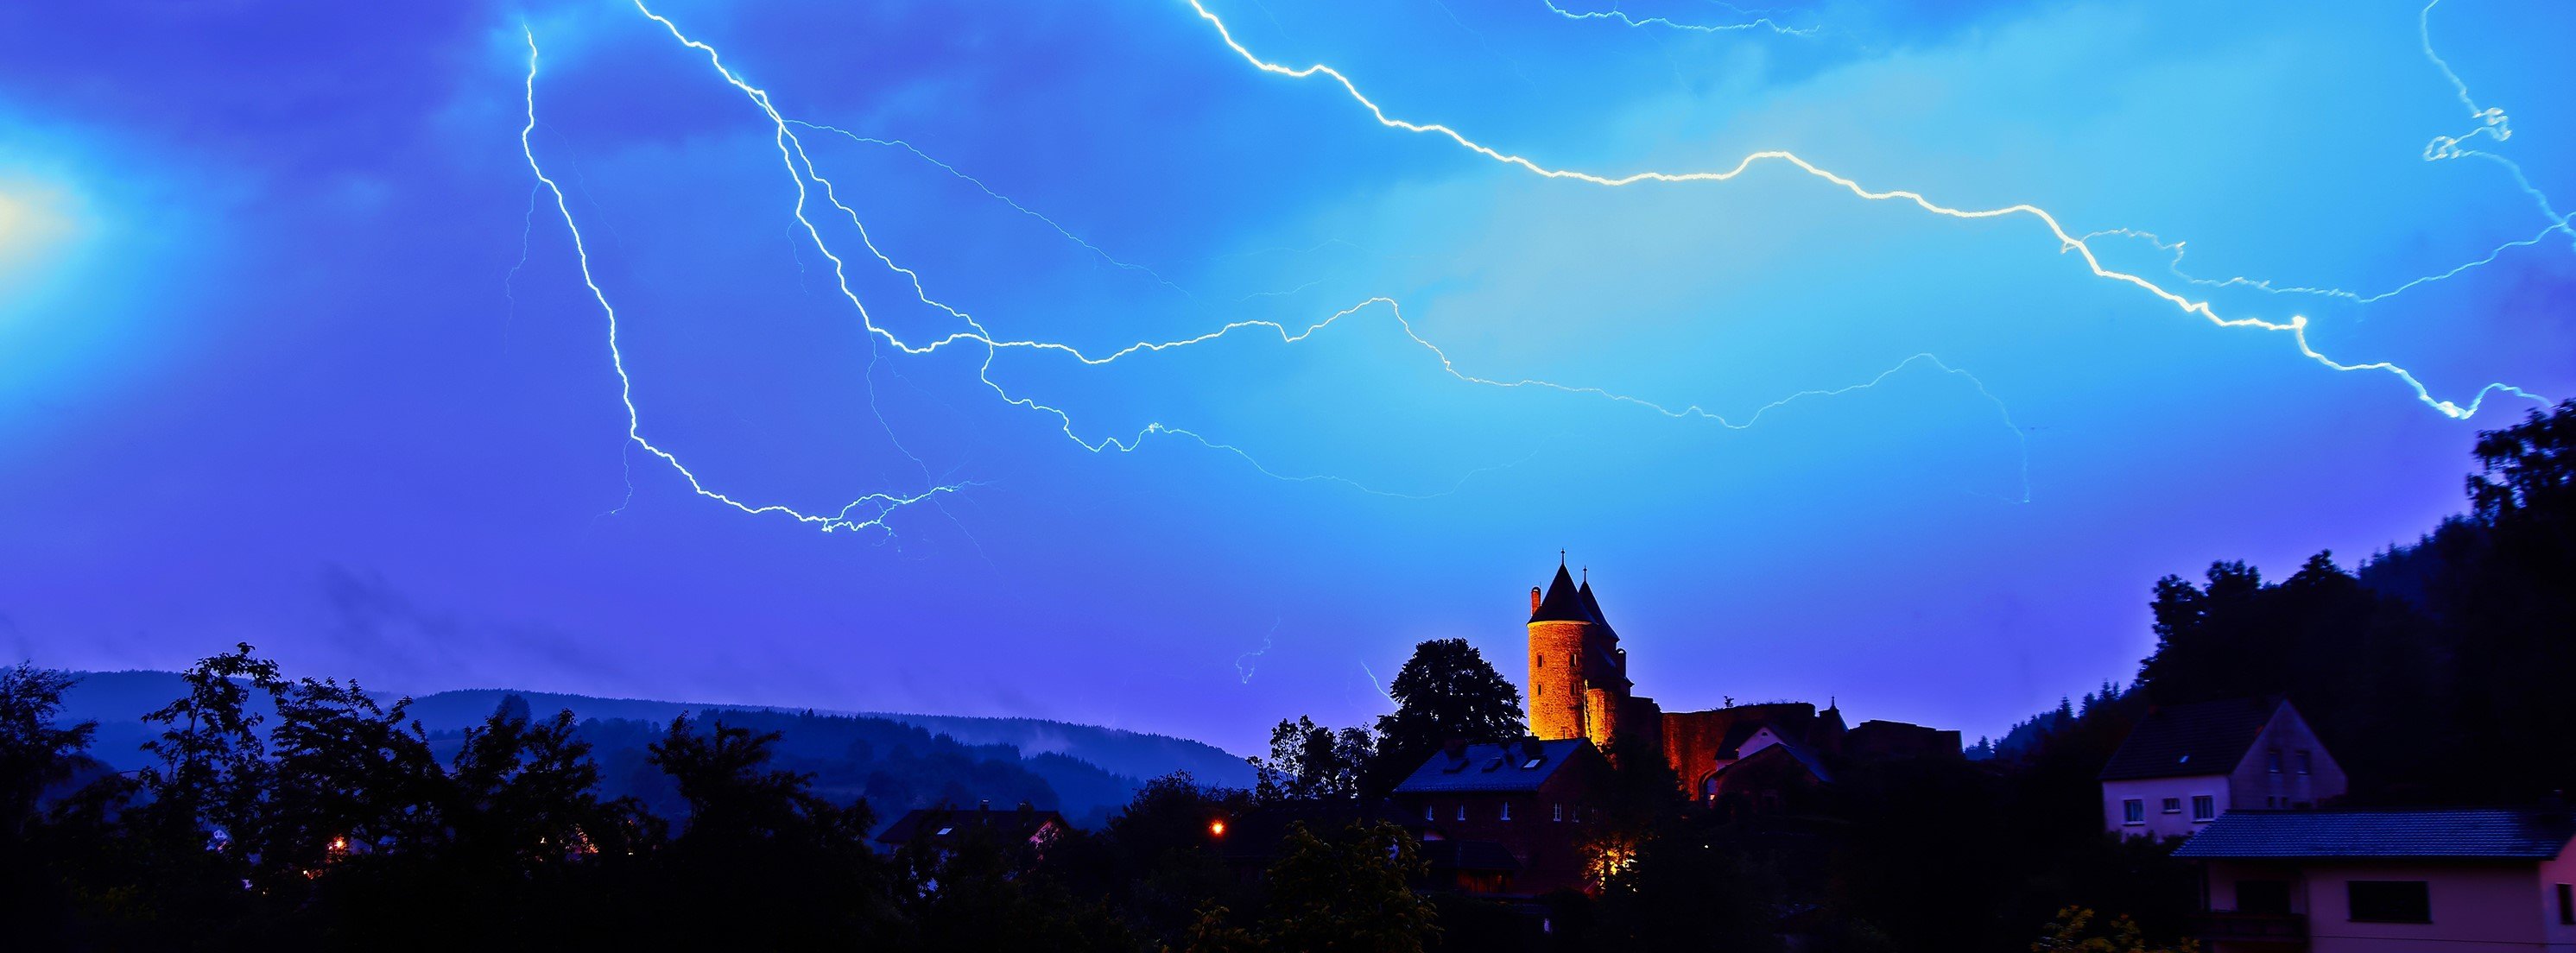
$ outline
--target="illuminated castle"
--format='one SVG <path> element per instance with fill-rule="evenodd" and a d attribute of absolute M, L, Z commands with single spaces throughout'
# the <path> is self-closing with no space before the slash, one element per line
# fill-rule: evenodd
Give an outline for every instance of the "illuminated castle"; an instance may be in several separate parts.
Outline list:
<path fill-rule="evenodd" d="M 1541 741 L 1582 739 L 1616 758 L 1623 751 L 1661 753 L 1692 797 L 1711 804 L 1736 803 L 1749 810 L 1772 809 L 1803 791 L 1831 784 L 1836 765 L 1891 758 L 1960 757 L 1960 733 L 1877 719 L 1848 728 L 1838 707 L 1795 702 L 1735 705 L 1695 712 L 1664 712 L 1654 700 L 1633 694 L 1626 653 L 1586 579 L 1578 580 L 1562 561 L 1560 565 L 1548 587 L 1531 589 L 1525 702 L 1530 732 Z M 1613 748 L 1614 736 L 1627 746 Z"/>
<path fill-rule="evenodd" d="M 1560 558 L 1560 567 L 1548 587 L 1530 589 L 1531 613 L 1528 624 L 1529 671 L 1526 700 L 1530 730 L 1541 740 L 1584 739 L 1607 751 L 1614 732 L 1643 732 L 1659 744 L 1661 710 L 1652 700 L 1632 695 L 1625 650 L 1619 647 L 1617 634 L 1603 615 L 1586 579 L 1578 584 Z"/>

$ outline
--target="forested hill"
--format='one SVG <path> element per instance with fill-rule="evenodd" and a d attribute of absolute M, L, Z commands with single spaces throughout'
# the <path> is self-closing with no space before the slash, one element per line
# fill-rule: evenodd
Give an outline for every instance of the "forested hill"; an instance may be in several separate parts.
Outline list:
<path fill-rule="evenodd" d="M 2279 695 L 2293 703 L 2349 777 L 2352 803 L 2530 803 L 2576 786 L 2576 709 L 2565 698 L 2576 679 L 2576 477 L 2576 400 L 2506 428 L 2481 433 L 2473 454 L 2481 469 L 2467 478 L 2468 512 L 2445 520 L 2413 544 L 2391 546 L 2347 570 L 2325 551 L 2272 578 L 2243 562 L 2215 561 L 2198 580 L 2168 575 L 2151 587 L 2156 646 L 2126 687 L 2116 683 L 2029 721 L 1982 749 L 2004 759 L 2056 760 L 2084 772 L 2096 771 L 2150 706 Z"/>
<path fill-rule="evenodd" d="M 815 774 L 817 792 L 842 799 L 866 796 L 884 823 L 909 808 L 939 803 L 1012 805 L 1023 800 L 1062 811 L 1077 822 L 1094 821 L 1130 799 L 1141 781 L 1185 770 L 1203 783 L 1249 787 L 1252 773 L 1242 758 L 1197 741 L 1034 719 L 840 713 L 472 688 L 416 697 L 409 712 L 434 736 L 449 736 L 480 723 L 513 694 L 539 716 L 566 709 L 574 712 L 603 767 L 603 793 L 611 797 L 633 794 L 651 801 L 666 793 L 629 783 L 632 778 L 658 779 L 659 775 L 632 770 L 642 763 L 643 747 L 684 712 L 760 731 L 779 731 L 781 766 Z M 88 753 L 118 770 L 142 767 L 150 757 L 139 748 L 155 734 L 140 717 L 185 693 L 179 675 L 165 671 L 84 672 L 64 697 L 66 721 L 96 720 L 99 734 Z"/>

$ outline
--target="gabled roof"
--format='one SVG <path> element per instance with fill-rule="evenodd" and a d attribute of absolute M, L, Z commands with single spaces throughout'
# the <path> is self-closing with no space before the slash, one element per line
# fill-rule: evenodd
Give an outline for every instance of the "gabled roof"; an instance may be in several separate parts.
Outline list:
<path fill-rule="evenodd" d="M 1764 761 L 1785 758 L 1795 761 L 1818 781 L 1830 784 L 1833 780 L 1832 775 L 1815 751 L 1800 743 L 1783 738 L 1770 745 L 1765 746 L 1718 769 L 1715 774 L 1721 777 L 1745 765 L 1758 765 Z"/>
<path fill-rule="evenodd" d="M 2099 775 L 2100 780 L 2114 780 L 2223 774 L 2229 773 L 2240 763 L 2276 711 L 2287 702 L 2276 696 L 2206 702 L 2155 709 L 2137 724 Z"/>
<path fill-rule="evenodd" d="M 2458 809 L 2386 809 L 2310 811 L 2232 810 L 2211 822 L 2175 852 L 2178 857 L 2207 858 L 2359 859 L 2390 858 L 2542 860 L 2556 857 L 2576 833 L 2565 810 L 2466 808 Z"/>
<path fill-rule="evenodd" d="M 1444 751 L 1434 754 L 1394 789 L 1397 794 L 1468 792 L 1533 792 L 1568 764 L 1580 759 L 1599 759 L 1589 741 L 1581 738 L 1538 742 L 1536 758 L 1524 747 L 1525 743 L 1466 745 L 1461 758 Z"/>
<path fill-rule="evenodd" d="M 1567 568 L 1561 563 L 1539 604 L 1530 617 L 1530 622 L 1553 621 L 1567 621 L 1588 622 L 1596 621 L 1593 612 Z"/>

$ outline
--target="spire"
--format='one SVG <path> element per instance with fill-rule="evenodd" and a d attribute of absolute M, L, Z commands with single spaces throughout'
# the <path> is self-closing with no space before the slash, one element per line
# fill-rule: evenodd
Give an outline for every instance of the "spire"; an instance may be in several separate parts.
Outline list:
<path fill-rule="evenodd" d="M 1560 566 L 1531 615 L 1530 621 L 1571 621 L 1588 622 L 1595 621 L 1585 599 L 1571 573 L 1561 560 Z"/>

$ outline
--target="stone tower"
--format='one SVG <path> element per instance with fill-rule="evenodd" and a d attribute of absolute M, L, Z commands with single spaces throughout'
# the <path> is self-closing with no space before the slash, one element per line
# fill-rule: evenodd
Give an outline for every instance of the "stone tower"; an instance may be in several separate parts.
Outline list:
<path fill-rule="evenodd" d="M 1578 584 L 1562 561 L 1549 586 L 1530 590 L 1531 614 L 1528 623 L 1529 667 L 1526 702 L 1530 732 L 1542 740 L 1587 739 L 1605 749 L 1631 703 L 1624 651 L 1617 646 L 1617 636 L 1602 616 L 1587 581 Z"/>

